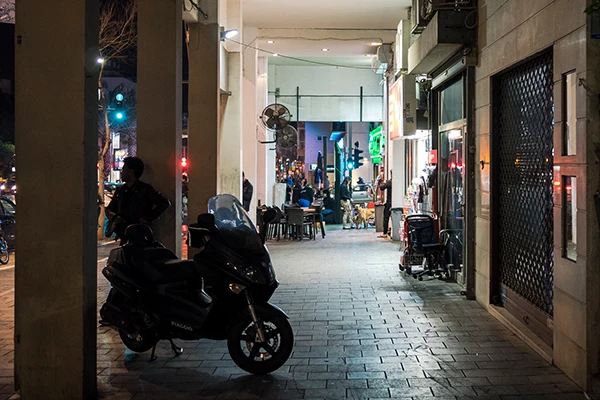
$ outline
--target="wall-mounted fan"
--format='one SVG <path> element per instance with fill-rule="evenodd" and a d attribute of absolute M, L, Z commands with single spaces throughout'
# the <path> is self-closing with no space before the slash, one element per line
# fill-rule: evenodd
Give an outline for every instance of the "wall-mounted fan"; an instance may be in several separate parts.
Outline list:
<path fill-rule="evenodd" d="M 277 147 L 282 148 L 291 148 L 297 146 L 298 140 L 298 132 L 292 125 L 288 125 L 280 131 L 276 132 L 276 139 Z"/>
<path fill-rule="evenodd" d="M 276 132 L 275 138 L 276 146 L 276 153 L 279 157 L 288 158 L 291 160 L 296 160 L 298 157 L 298 132 L 292 125 L 288 125 L 281 130 Z"/>
<path fill-rule="evenodd" d="M 262 112 L 260 118 L 261 121 L 266 128 L 277 131 L 281 130 L 286 127 L 289 123 L 291 119 L 291 113 L 286 106 L 279 104 L 275 103 L 267 106 Z"/>

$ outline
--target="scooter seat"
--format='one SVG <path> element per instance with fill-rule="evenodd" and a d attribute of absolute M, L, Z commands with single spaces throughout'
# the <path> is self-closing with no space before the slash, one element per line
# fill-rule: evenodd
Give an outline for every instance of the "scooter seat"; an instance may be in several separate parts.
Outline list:
<path fill-rule="evenodd" d="M 181 260 L 178 259 L 174 260 L 170 260 L 162 264 L 153 265 L 153 267 L 162 277 L 158 282 L 164 282 L 185 281 L 194 279 L 199 277 L 195 264 L 193 260 Z"/>
<path fill-rule="evenodd" d="M 131 256 L 133 263 L 142 274 L 153 283 L 164 283 L 190 280 L 199 277 L 193 260 L 181 260 L 176 257 L 175 254 L 168 249 L 161 247 L 152 248 L 144 247 L 143 248 L 133 249 Z"/>

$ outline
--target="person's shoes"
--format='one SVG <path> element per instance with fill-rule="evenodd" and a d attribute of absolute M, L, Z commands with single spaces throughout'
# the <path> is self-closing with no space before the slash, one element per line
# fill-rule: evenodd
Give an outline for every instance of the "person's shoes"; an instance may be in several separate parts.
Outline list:
<path fill-rule="evenodd" d="M 347 227 L 343 227 L 343 230 L 348 230 L 352 228 Z"/>
<path fill-rule="evenodd" d="M 385 234 L 381 234 L 376 237 L 382 238 L 386 238 L 389 237 Z"/>

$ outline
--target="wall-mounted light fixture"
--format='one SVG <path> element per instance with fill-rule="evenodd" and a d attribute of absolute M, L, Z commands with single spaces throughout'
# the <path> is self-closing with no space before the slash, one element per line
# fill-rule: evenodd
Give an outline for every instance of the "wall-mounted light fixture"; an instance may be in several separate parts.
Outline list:
<path fill-rule="evenodd" d="M 224 41 L 226 39 L 231 39 L 236 36 L 237 36 L 239 32 L 238 29 L 234 29 L 226 30 L 225 31 L 223 27 L 221 27 L 220 38 L 221 41 Z"/>

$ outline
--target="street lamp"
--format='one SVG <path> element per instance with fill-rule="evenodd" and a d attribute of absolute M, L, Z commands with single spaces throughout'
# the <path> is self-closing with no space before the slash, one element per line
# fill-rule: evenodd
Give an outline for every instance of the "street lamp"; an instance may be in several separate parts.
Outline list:
<path fill-rule="evenodd" d="M 96 61 L 97 61 L 98 64 L 100 64 L 104 63 L 105 59 L 104 61 L 104 58 L 100 57 L 98 57 Z"/>

